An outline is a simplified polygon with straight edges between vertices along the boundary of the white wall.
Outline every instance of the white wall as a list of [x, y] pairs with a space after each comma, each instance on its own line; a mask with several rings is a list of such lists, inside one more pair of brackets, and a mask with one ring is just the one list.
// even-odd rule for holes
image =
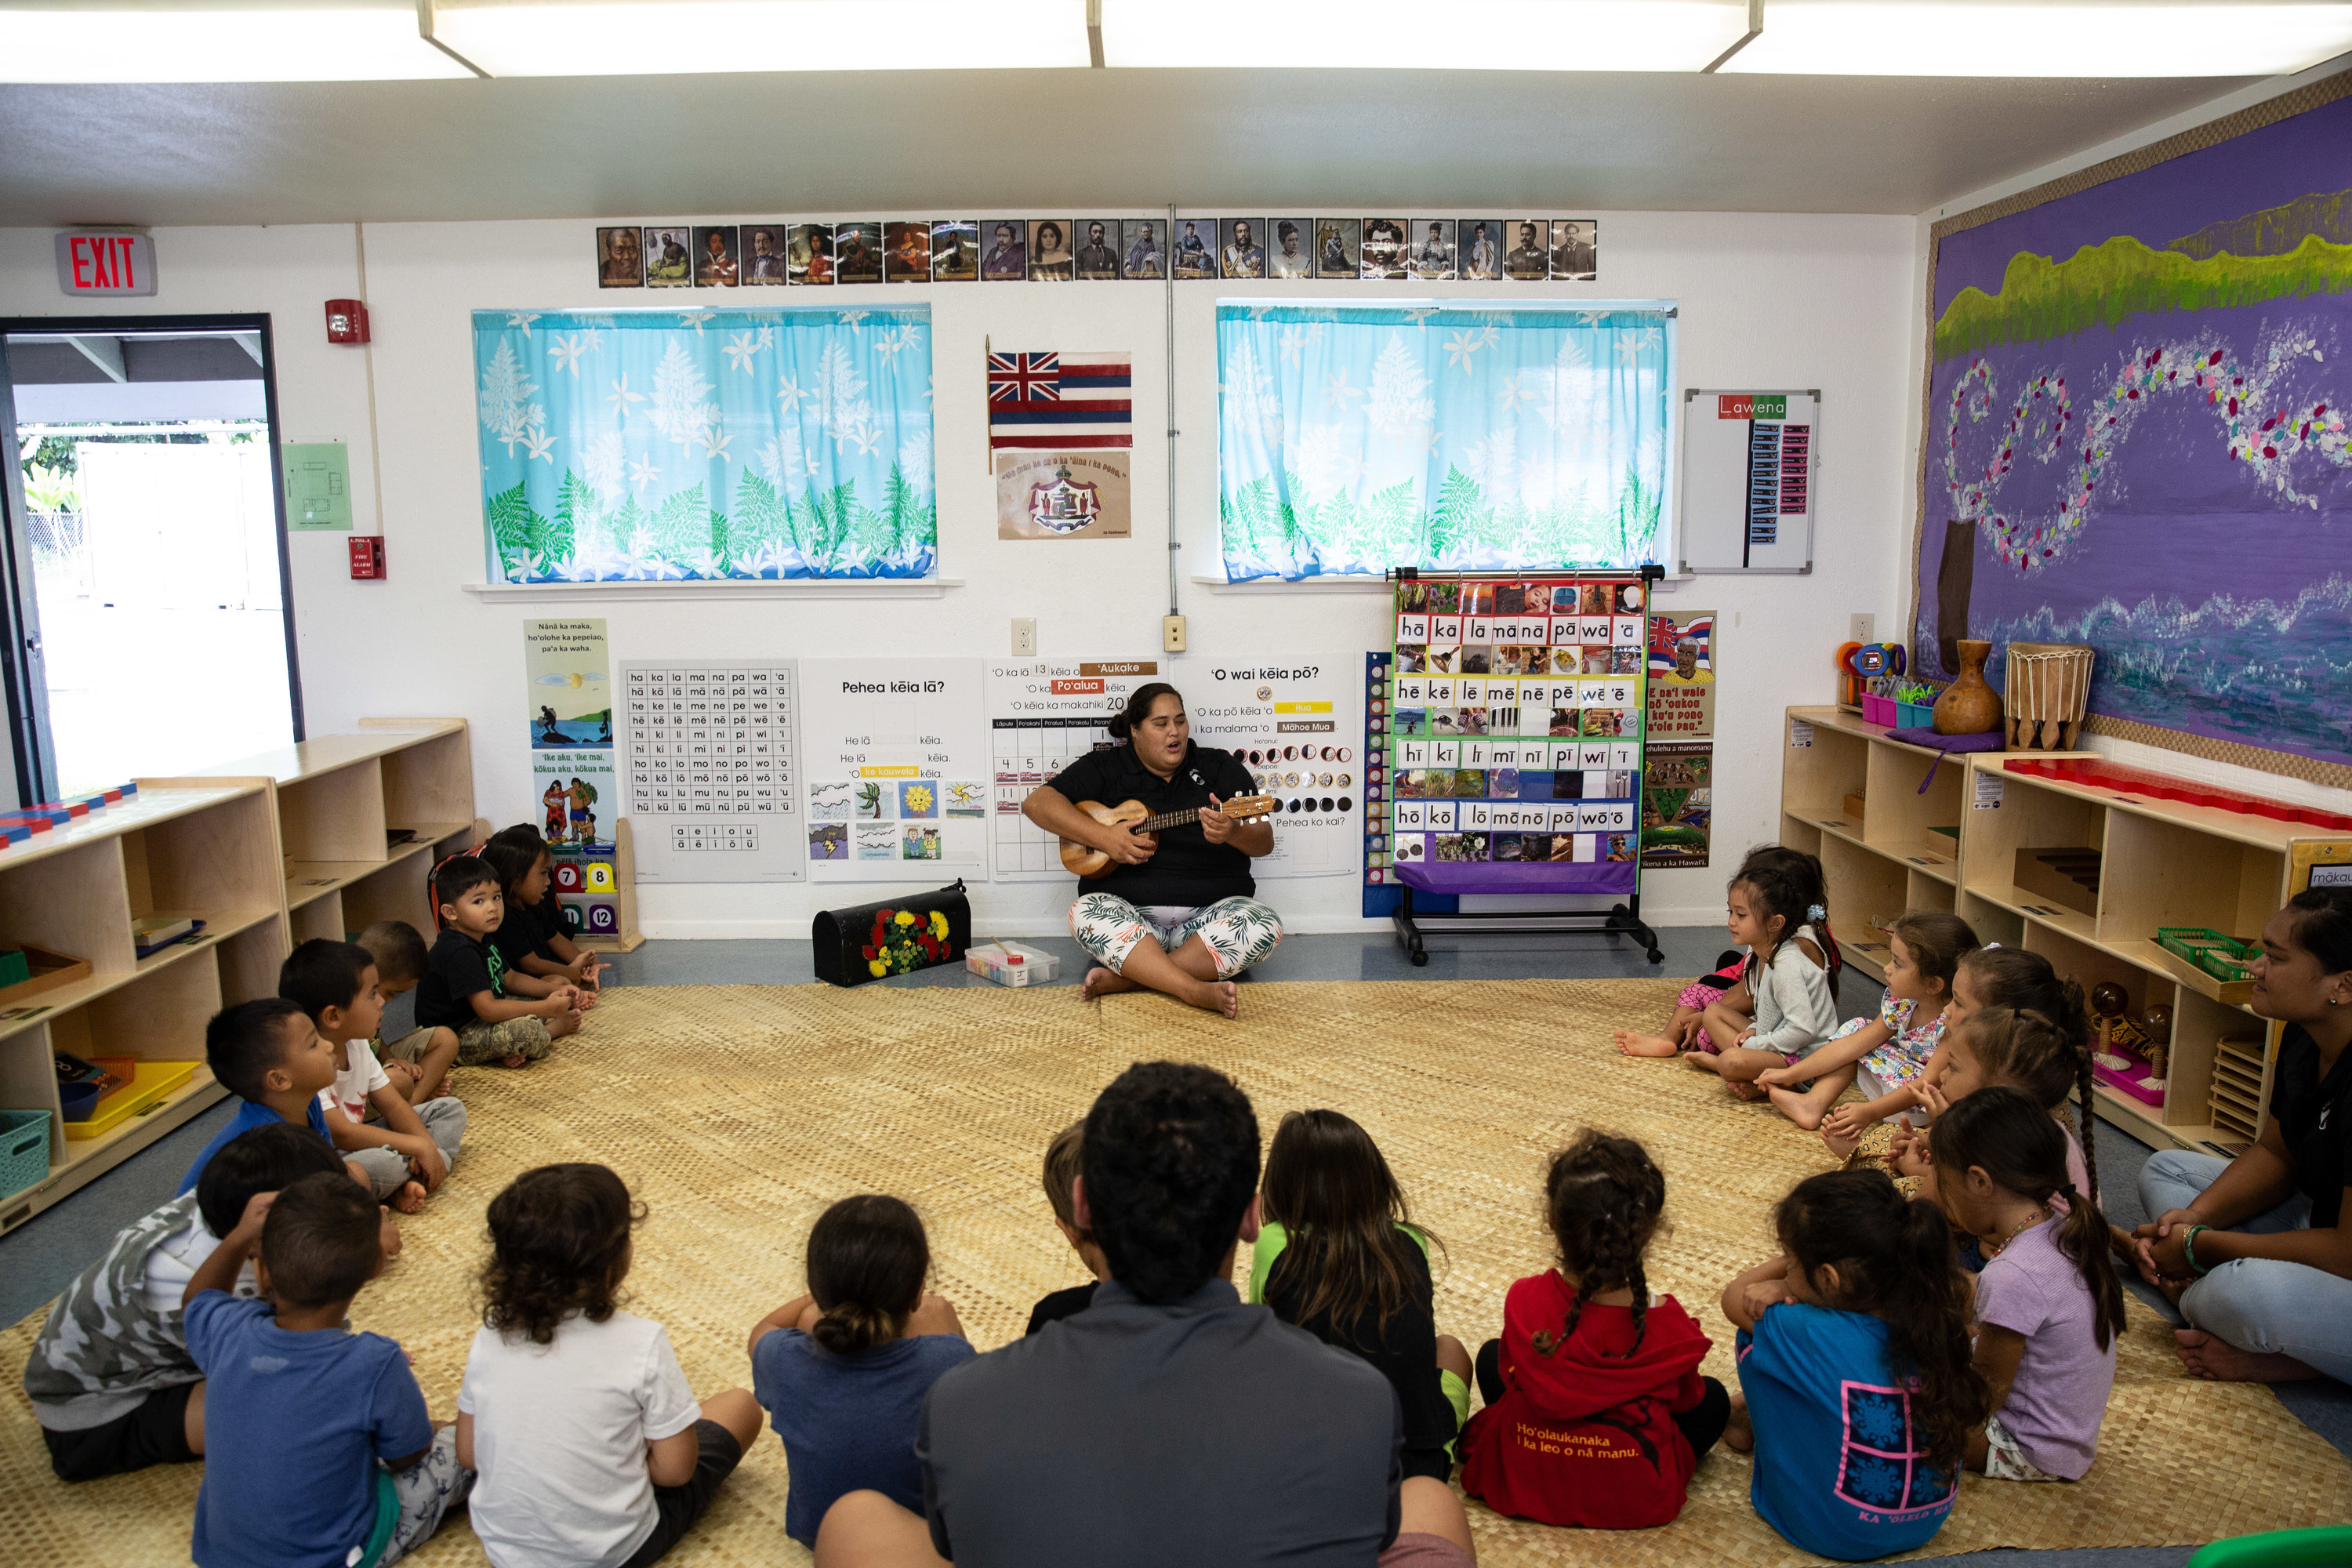
[[[1035, 616], [1045, 654], [1154, 649], [1166, 601], [1165, 289], [1129, 283], [882, 287], [847, 291], [893, 302], [929, 298], [934, 310], [941, 574], [965, 582], [928, 601], [731, 595], [713, 603], [633, 602], [620, 590], [593, 601], [484, 602], [459, 588], [484, 577], [468, 318], [473, 309], [610, 306], [593, 285], [593, 220], [368, 226], [363, 290], [352, 227], [160, 229], [155, 236], [161, 290], [154, 299], [108, 302], [120, 314], [270, 311], [284, 438], [351, 444], [358, 530], [386, 535], [390, 581], [350, 582], [341, 534], [299, 535], [291, 542], [307, 720], [312, 734], [345, 730], [364, 715], [456, 715], [473, 723], [478, 808], [499, 823], [532, 817], [519, 622], [529, 615], [603, 615], [615, 659], [751, 651], [800, 657], [910, 644], [992, 656], [1006, 651], [1009, 616]], [[1727, 864], [1776, 831], [1781, 709], [1830, 698], [1831, 654], [1858, 610], [1895, 636], [1908, 549], [1916, 375], [1917, 226], [1908, 217], [1626, 213], [1602, 215], [1603, 285], [1507, 285], [1507, 298], [1665, 299], [1679, 302], [1681, 385], [1820, 387], [1824, 392], [1815, 565], [1811, 576], [1671, 583], [1664, 608], [1719, 609], [1715, 869], [1652, 875], [1646, 911], [1664, 924], [1717, 921]], [[985, 452], [982, 338], [1002, 347], [1130, 350], [1136, 374], [1135, 537], [1070, 544], [996, 541]], [[1388, 640], [1384, 598], [1358, 587], [1206, 587], [1190, 578], [1216, 570], [1213, 301], [1252, 286], [1192, 282], [1177, 286], [1176, 539], [1192, 651], [1175, 671], [1244, 652], [1350, 660]], [[849, 889], [709, 885], [643, 889], [640, 921], [649, 935], [801, 935], [813, 909]], [[0, 229], [0, 315], [93, 313], [57, 290], [49, 230]], [[384, 501], [380, 527], [371, 483], [366, 354], [324, 342], [322, 300], [363, 294], [372, 312]], [[1058, 931], [1068, 891], [1058, 885], [980, 886], [974, 899], [981, 929], [1006, 934]], [[1272, 885], [1293, 930], [1354, 929], [1360, 888], [1345, 876]], [[1346, 298], [1476, 293], [1484, 285], [1346, 286]], [[1317, 285], [1263, 285], [1264, 293], [1311, 297]]]
[[[1907, 374], [1910, 458], [1906, 468], [1906, 513], [1916, 520], [1923, 499], [1916, 486], [1919, 443], [1924, 435], [1921, 409], [1928, 309], [1927, 284], [1933, 226], [1945, 217], [1957, 216], [2189, 131], [2352, 68], [2350, 55], [2295, 75], [2274, 78], [2117, 138], [1953, 198], [1915, 219], [1910, 361]], [[2272, 773], [2196, 757], [2181, 752], [2105, 736], [2084, 735], [2081, 746], [2127, 764], [2293, 804], [2352, 813], [2352, 792]], [[1907, 541], [1895, 560], [1895, 600], [1902, 606], [1900, 621], [1882, 637], [1907, 637], [1916, 587], [1916, 566]], [[1940, 491], [1923, 498], [1932, 515], [1939, 518]]]

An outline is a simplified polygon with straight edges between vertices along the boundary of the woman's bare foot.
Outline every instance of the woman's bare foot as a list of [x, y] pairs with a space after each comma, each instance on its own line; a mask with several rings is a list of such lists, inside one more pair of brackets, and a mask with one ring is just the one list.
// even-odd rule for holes
[[1696, 1050], [1683, 1051], [1681, 1058], [1685, 1066], [1697, 1070], [1720, 1073], [1719, 1058], [1713, 1053]]
[[1139, 989], [1138, 984], [1105, 967], [1097, 966], [1090, 969], [1083, 979], [1081, 989], [1082, 1000], [1094, 1000], [1102, 996]]
[[391, 1198], [391, 1206], [403, 1214], [414, 1215], [421, 1211], [426, 1201], [426, 1190], [420, 1181], [408, 1181]]
[[2315, 1369], [2290, 1355], [2246, 1352], [2210, 1333], [2193, 1329], [2176, 1331], [2177, 1352], [2189, 1374], [2214, 1381], [2274, 1383], [2312, 1379], [2320, 1375]]
[[1750, 1414], [1743, 1394], [1734, 1392], [1730, 1397], [1729, 1417], [1722, 1439], [1724, 1446], [1737, 1452], [1747, 1453], [1753, 1452], [1754, 1436]]
[[1820, 1133], [1821, 1141], [1830, 1152], [1842, 1162], [1851, 1157], [1859, 1145], [1860, 1138], [1837, 1134], [1824, 1130]]
[[1801, 1128], [1810, 1131], [1818, 1129], [1823, 1113], [1807, 1095], [1793, 1089], [1779, 1087], [1770, 1087], [1765, 1090], [1772, 1104], [1789, 1120]]
[[1664, 1058], [1680, 1054], [1680, 1048], [1674, 1040], [1663, 1036], [1643, 1034], [1635, 1031], [1621, 1029], [1614, 1032], [1613, 1038], [1621, 1053], [1629, 1057]]
[[1196, 983], [1195, 988], [1181, 998], [1193, 1005], [1207, 1011], [1216, 1012], [1229, 1019], [1237, 1017], [1237, 986], [1230, 980]]

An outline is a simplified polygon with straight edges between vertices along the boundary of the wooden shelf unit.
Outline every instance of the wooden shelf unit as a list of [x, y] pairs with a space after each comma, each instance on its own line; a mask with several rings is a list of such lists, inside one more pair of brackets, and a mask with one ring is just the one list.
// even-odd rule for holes
[[[379, 919], [398, 918], [432, 931], [425, 882], [434, 860], [488, 829], [475, 818], [467, 724], [456, 720], [366, 720], [360, 734], [323, 737], [173, 779], [140, 779], [137, 796], [0, 851], [0, 947], [28, 945], [90, 961], [91, 973], [24, 1000], [28, 1016], [0, 1019], [0, 1108], [47, 1110], [52, 1118], [48, 1177], [0, 1201], [0, 1233], [13, 1228], [226, 1097], [203, 1065], [182, 1087], [97, 1139], [67, 1140], [51, 1059], [57, 1051], [203, 1063], [205, 1023], [224, 1005], [275, 994], [279, 968], [294, 944], [313, 936], [342, 937]], [[207, 921], [200, 939], [137, 958], [131, 922], [148, 914], [194, 915]], [[387, 827], [411, 829], [413, 841], [391, 847]]]
[[[1923, 796], [1916, 793], [1933, 752], [1886, 739], [1887, 731], [1832, 707], [1796, 707], [1788, 721], [1811, 726], [1811, 746], [1784, 750], [1781, 843], [1822, 856], [1840, 939], [1855, 966], [1883, 980], [1884, 938], [1869, 928], [1910, 907], [1954, 910], [1980, 937], [2044, 953], [2059, 972], [2090, 987], [2107, 980], [2123, 986], [2134, 1018], [2157, 1001], [2174, 1007], [2175, 1021], [2165, 1103], [2156, 1108], [2100, 1084], [2094, 1091], [2098, 1114], [2146, 1142], [2221, 1154], [2233, 1152], [2242, 1136], [2212, 1126], [2209, 1104], [2220, 1040], [2261, 1038], [2264, 1117], [2277, 1031], [2246, 1007], [2249, 983], [2220, 981], [2158, 947], [2158, 926], [2203, 926], [2250, 939], [2287, 899], [2308, 885], [2312, 863], [2352, 863], [2352, 838], [2260, 817], [2010, 772], [2011, 758], [2091, 754], [1992, 752], [1947, 758]], [[2103, 851], [2095, 913], [2086, 914], [2015, 885], [2017, 849], [2079, 847]], [[1920, 845], [1931, 826], [1957, 822], [1962, 830], [1956, 856]], [[1857, 824], [1843, 810], [1845, 794], [1865, 793], [1866, 817]], [[1974, 808], [1997, 780], [2000, 805]]]
[[[0, 1232], [14, 1227], [223, 1098], [225, 1092], [201, 1065], [183, 1086], [96, 1139], [67, 1140], [51, 1057], [57, 1052], [203, 1063], [205, 1022], [224, 1005], [275, 993], [278, 969], [290, 948], [280, 883], [278, 840], [268, 779], [221, 777], [194, 787], [142, 784], [136, 796], [0, 852], [0, 946], [31, 945], [89, 961], [90, 974], [26, 998], [20, 1016], [0, 1019], [0, 1106], [50, 1113], [49, 1173], [44, 1180], [0, 1201]], [[152, 914], [194, 915], [207, 921], [198, 938], [138, 959], [132, 942], [132, 921]]]
[[[362, 720], [360, 731], [298, 742], [199, 773], [196, 779], [228, 773], [258, 775], [273, 785], [284, 856], [282, 895], [294, 942], [322, 937], [343, 940], [380, 920], [401, 919], [429, 933], [435, 927], [426, 883], [434, 863], [487, 834], [475, 814], [467, 725], [459, 719]], [[412, 836], [396, 846], [388, 837], [394, 828]]]

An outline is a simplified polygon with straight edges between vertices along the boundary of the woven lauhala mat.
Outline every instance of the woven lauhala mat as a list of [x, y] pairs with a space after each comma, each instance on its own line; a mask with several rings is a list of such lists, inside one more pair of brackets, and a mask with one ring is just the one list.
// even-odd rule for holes
[[[1439, 1326], [1474, 1345], [1496, 1332], [1508, 1283], [1549, 1265], [1537, 1187], [1544, 1155], [1586, 1123], [1641, 1137], [1667, 1173], [1673, 1232], [1652, 1253], [1652, 1289], [1676, 1294], [1717, 1338], [1706, 1370], [1737, 1388], [1729, 1335], [1716, 1303], [1726, 1279], [1771, 1251], [1768, 1208], [1793, 1182], [1830, 1163], [1816, 1141], [1675, 1063], [1623, 1059], [1607, 1043], [1612, 1026], [1663, 1019], [1681, 981], [1249, 984], [1237, 1025], [1146, 995], [1081, 1004], [1071, 990], [716, 987], [616, 989], [591, 1016], [585, 1034], [525, 1071], [464, 1070], [470, 1138], [449, 1186], [404, 1227], [404, 1254], [356, 1302], [354, 1321], [405, 1344], [436, 1417], [454, 1416], [488, 1198], [520, 1170], [557, 1160], [597, 1160], [614, 1166], [650, 1208], [629, 1284], [632, 1309], [664, 1322], [698, 1391], [750, 1383], [744, 1341], [751, 1322], [800, 1290], [806, 1229], [829, 1201], [858, 1191], [891, 1191], [915, 1203], [930, 1229], [935, 1280], [983, 1350], [1017, 1336], [1038, 1296], [1084, 1279], [1036, 1185], [1044, 1143], [1129, 1061], [1166, 1056], [1232, 1072], [1254, 1099], [1266, 1136], [1286, 1109], [1336, 1106], [1369, 1126], [1444, 1248], [1437, 1262]], [[2352, 1518], [2352, 1467], [2257, 1386], [2208, 1384], [2180, 1376], [2163, 1323], [2135, 1301], [2096, 1466], [2079, 1486], [1968, 1482], [1954, 1517], [1924, 1554], [1985, 1549], [2175, 1544]], [[69, 1489], [55, 1480], [19, 1383], [38, 1314], [0, 1336], [9, 1387], [0, 1405], [0, 1521], [16, 1560], [73, 1568], [139, 1568], [184, 1561], [198, 1467], [166, 1468]], [[1652, 1532], [1557, 1531], [1470, 1510], [1486, 1564], [1780, 1564], [1817, 1561], [1790, 1548], [1748, 1506], [1748, 1461], [1720, 1448], [1703, 1461], [1680, 1520]], [[787, 1476], [780, 1444], [764, 1436], [700, 1527], [667, 1561], [698, 1565], [806, 1563], [782, 1530]], [[412, 1560], [431, 1566], [482, 1561], [461, 1515]]]

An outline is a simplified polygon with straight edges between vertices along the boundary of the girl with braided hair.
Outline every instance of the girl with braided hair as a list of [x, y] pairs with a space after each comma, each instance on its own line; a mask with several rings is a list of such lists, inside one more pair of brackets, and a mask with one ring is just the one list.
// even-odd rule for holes
[[1847, 1562], [1873, 1559], [1924, 1545], [1949, 1518], [1970, 1433], [1989, 1415], [1986, 1387], [1973, 1364], [1965, 1278], [1954, 1266], [1948, 1220], [1933, 1203], [1904, 1198], [1882, 1171], [1833, 1171], [1809, 1177], [1791, 1190], [1774, 1213], [1781, 1255], [1733, 1279], [1721, 1299], [1724, 1312], [1736, 1327], [1739, 1373], [1753, 1426], [1752, 1504], [1766, 1521], [1801, 1550]]
[[1546, 1180], [1546, 1220], [1559, 1250], [1557, 1268], [1515, 1282], [1507, 1295], [1503, 1337], [1482, 1347], [1475, 1370], [1486, 1404], [1464, 1429], [1463, 1489], [1497, 1511], [1555, 1525], [1627, 1529], [1662, 1526], [1677, 1517], [1699, 1458], [1724, 1435], [1733, 1401], [1721, 1384], [1696, 1372], [1711, 1342], [1678, 1301], [1648, 1291], [1643, 1254], [1663, 1226], [1664, 1179], [1640, 1142], [1587, 1129], [1551, 1160]]

